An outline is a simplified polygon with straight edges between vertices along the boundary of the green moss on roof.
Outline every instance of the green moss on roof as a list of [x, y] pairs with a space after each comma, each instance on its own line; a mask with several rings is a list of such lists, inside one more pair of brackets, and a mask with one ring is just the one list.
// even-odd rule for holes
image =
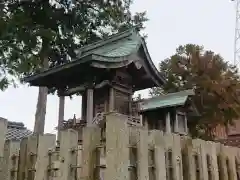
[[195, 95], [193, 94], [195, 93], [191, 90], [185, 90], [187, 91], [182, 91], [174, 93], [171, 93], [164, 95], [159, 96], [144, 100], [141, 105], [141, 111], [147, 111], [155, 109], [159, 109], [169, 107], [180, 106], [185, 104], [189, 96]]

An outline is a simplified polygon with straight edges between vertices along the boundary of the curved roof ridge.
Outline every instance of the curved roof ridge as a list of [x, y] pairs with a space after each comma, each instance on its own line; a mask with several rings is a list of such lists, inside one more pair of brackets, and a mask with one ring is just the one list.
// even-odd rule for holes
[[82, 51], [87, 52], [100, 47], [112, 42], [128, 37], [128, 36], [132, 35], [133, 32], [135, 32], [135, 28], [130, 28], [132, 29], [129, 29], [125, 31], [108, 36], [108, 37], [98, 41], [92, 43], [88, 45], [86, 45], [82, 47], [75, 51], [78, 53], [81, 53]]
[[146, 102], [153, 100], [155, 100], [165, 98], [172, 96], [190, 96], [194, 95], [194, 91], [192, 89], [189, 89], [181, 91], [171, 93], [163, 94], [159, 96], [152, 97], [144, 100]]

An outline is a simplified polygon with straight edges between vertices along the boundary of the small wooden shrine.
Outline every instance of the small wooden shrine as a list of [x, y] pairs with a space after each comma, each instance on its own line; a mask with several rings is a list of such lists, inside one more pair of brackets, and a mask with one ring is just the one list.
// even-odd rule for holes
[[[146, 89], [163, 85], [165, 82], [164, 76], [160, 73], [154, 65], [148, 52], [144, 39], [133, 29], [132, 29], [125, 32], [116, 34], [105, 39], [89, 45], [77, 50], [77, 59], [70, 62], [50, 69], [38, 74], [25, 78], [25, 81], [30, 83], [33, 86], [44, 86], [50, 88], [56, 88], [60, 97], [69, 96], [79, 92], [82, 96], [82, 116], [80, 120], [75, 118], [69, 121], [61, 122], [60, 128], [64, 125], [64, 127], [74, 126], [75, 127], [84, 125], [91, 126], [99, 125], [103, 122], [104, 114], [114, 111], [128, 116], [130, 126], [131, 125], [142, 125], [142, 116], [143, 114], [144, 120], [153, 118], [152, 121], [157, 121], [161, 119], [160, 116], [168, 115], [164, 113], [168, 107], [158, 107], [158, 115], [152, 116], [155, 112], [143, 108], [147, 105], [142, 105], [143, 109], [139, 109], [140, 106], [138, 101], [133, 101], [132, 97], [135, 91]], [[149, 100], [145, 100], [147, 104], [151, 101], [157, 101], [161, 104], [162, 99]], [[150, 127], [151, 122], [148, 120]]]
[[188, 117], [193, 116], [199, 116], [198, 112], [191, 98], [194, 94], [193, 90], [185, 90], [187, 91], [182, 91], [159, 96], [148, 99], [142, 100], [139, 101], [139, 111], [142, 115], [143, 125], [147, 127], [148, 130], [156, 129], [171, 133], [172, 132], [177, 133], [183, 135], [188, 135]]

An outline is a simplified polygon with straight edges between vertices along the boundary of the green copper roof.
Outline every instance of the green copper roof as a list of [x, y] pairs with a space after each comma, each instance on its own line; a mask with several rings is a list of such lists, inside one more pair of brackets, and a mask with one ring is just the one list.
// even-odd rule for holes
[[169, 93], [169, 94], [156, 97], [145, 100], [143, 102], [141, 106], [141, 111], [146, 111], [156, 109], [164, 108], [169, 107], [180, 106], [185, 104], [189, 96], [195, 95], [193, 94], [195, 93], [191, 90], [185, 90], [187, 91], [182, 91], [174, 93]]
[[138, 49], [141, 44], [141, 37], [134, 33], [135, 34], [131, 33], [133, 34], [128, 34], [127, 38], [119, 39], [116, 41], [114, 41], [114, 37], [111, 43], [107, 43], [107, 39], [103, 45], [101, 42], [101, 41], [97, 44], [92, 44], [94, 45], [88, 47], [82, 48], [76, 51], [77, 53], [77, 57], [80, 58], [90, 54], [92, 54], [96, 56], [100, 56], [103, 58], [100, 58], [97, 60], [111, 62], [118, 61], [122, 61], [125, 59], [119, 57], [124, 57], [129, 55], [138, 51]]
[[[155, 86], [160, 86], [166, 82], [163, 76], [157, 69], [153, 63], [147, 49], [146, 44], [144, 40], [134, 29], [130, 29], [130, 30], [120, 33], [111, 36], [105, 39], [83, 47], [77, 50], [76, 51], [77, 58], [68, 63], [61, 65], [57, 66], [37, 74], [24, 78], [24, 81], [29, 83], [34, 86], [40, 86], [53, 87], [59, 78], [62, 78], [68, 76], [68, 79], [71, 79], [74, 74], [70, 75], [72, 70], [72, 69], [76, 69], [80, 72], [84, 72], [86, 69], [86, 67], [91, 67], [100, 69], [114, 69], [124, 67], [126, 67], [130, 64], [138, 60], [150, 78], [148, 79], [153, 82], [154, 82]], [[139, 58], [139, 51], [141, 51], [142, 57]], [[81, 83], [79, 79], [79, 83]]]

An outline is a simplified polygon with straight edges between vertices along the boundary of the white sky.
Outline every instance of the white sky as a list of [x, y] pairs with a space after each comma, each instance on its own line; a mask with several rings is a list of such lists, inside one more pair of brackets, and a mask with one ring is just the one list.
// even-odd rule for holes
[[[174, 53], [177, 46], [192, 43], [203, 45], [205, 48], [221, 54], [227, 61], [233, 62], [233, 57], [235, 17], [235, 8], [234, 3], [230, 0], [147, 0], [136, 0], [132, 8], [135, 11], [142, 11], [146, 10], [149, 21], [146, 25], [145, 33], [148, 33], [147, 45], [152, 59], [156, 65], [162, 60], [168, 57]], [[11, 121], [23, 122], [29, 129], [33, 129], [38, 89], [33, 87], [22, 86], [16, 89], [12, 88], [7, 89], [5, 92], [0, 92], [0, 117], [4, 117]], [[57, 124], [58, 114], [58, 97], [50, 95], [48, 97], [45, 132], [53, 133]], [[71, 118], [75, 113], [79, 118], [81, 114], [81, 97], [74, 97], [73, 100], [67, 99], [65, 106], [65, 119]]]

